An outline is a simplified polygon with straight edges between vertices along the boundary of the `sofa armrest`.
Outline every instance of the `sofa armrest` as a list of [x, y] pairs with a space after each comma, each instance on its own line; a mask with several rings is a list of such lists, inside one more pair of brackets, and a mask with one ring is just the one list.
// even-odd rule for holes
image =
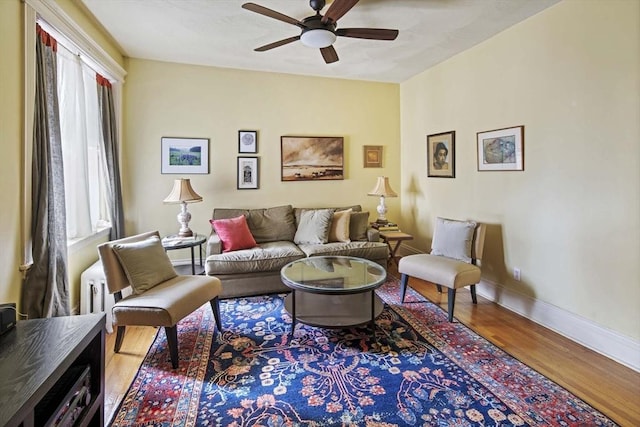
[[206, 257], [213, 255], [222, 253], [222, 243], [218, 234], [212, 231], [207, 241], [206, 250]]
[[379, 232], [377, 229], [371, 227], [367, 229], [367, 240], [370, 242], [378, 242], [380, 241], [380, 237]]

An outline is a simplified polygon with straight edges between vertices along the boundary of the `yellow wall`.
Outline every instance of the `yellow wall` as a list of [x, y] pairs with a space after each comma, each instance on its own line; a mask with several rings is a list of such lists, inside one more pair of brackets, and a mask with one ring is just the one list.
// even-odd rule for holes
[[19, 232], [21, 226], [20, 215], [20, 192], [22, 132], [23, 103], [22, 96], [23, 75], [22, 56], [22, 9], [20, 0], [0, 1], [0, 48], [3, 58], [0, 62], [0, 144], [4, 160], [0, 168], [0, 193], [4, 195], [4, 206], [0, 211], [0, 240], [2, 244], [0, 260], [0, 303], [19, 301], [21, 276], [18, 270], [21, 260]]
[[[435, 217], [473, 218], [490, 224], [483, 268], [484, 281], [555, 306], [636, 340], [640, 339], [640, 286], [640, 143], [640, 2], [623, 0], [602, 2], [566, 0], [479, 45], [401, 84], [402, 182], [402, 224], [419, 237], [412, 244], [421, 251], [428, 250]], [[476, 132], [519, 125], [525, 125], [525, 172], [478, 172], [476, 160]], [[426, 134], [456, 130], [456, 179], [426, 178]], [[520, 267], [523, 281], [517, 283], [511, 276], [514, 267]]]
[[[22, 278], [18, 268], [22, 261], [20, 236], [22, 207], [20, 190], [21, 186], [23, 157], [23, 138], [24, 80], [23, 3], [19, 0], [1, 0], [0, 5], [0, 50], [4, 58], [0, 62], [0, 144], [2, 148], [3, 160], [0, 170], [0, 192], [5, 195], [5, 208], [0, 209], [0, 239], [2, 246], [0, 253], [0, 303], [11, 302], [19, 302]], [[59, 5], [74, 21], [109, 53], [121, 65], [125, 64], [123, 58], [107, 36], [86, 17], [76, 4], [75, 0], [57, 0]], [[86, 265], [98, 258], [94, 248], [90, 248], [89, 252], [77, 252], [69, 255], [72, 307], [77, 306], [79, 295], [79, 275]], [[88, 260], [86, 253], [94, 254]]]
[[[192, 216], [190, 227], [197, 232], [208, 234], [210, 229], [209, 221], [213, 207], [266, 207], [288, 204], [296, 206], [333, 206], [360, 204], [372, 212], [371, 220], [376, 218], [375, 208], [379, 199], [365, 195], [373, 188], [377, 175], [389, 175], [391, 184], [400, 187], [399, 156], [400, 120], [399, 85], [234, 70], [131, 59], [128, 63], [125, 89], [124, 168], [126, 230], [129, 234], [158, 228], [161, 234], [176, 233], [179, 227], [175, 217], [180, 208], [176, 205], [163, 205], [162, 201], [168, 194], [177, 175], [161, 175], [161, 140], [162, 136], [210, 138], [210, 173], [205, 175], [189, 175], [194, 189], [204, 198], [204, 202], [188, 205]], [[280, 182], [280, 139], [282, 135], [305, 136], [344, 136], [346, 175], [344, 180], [315, 182]], [[259, 190], [237, 190], [238, 130], [258, 130]], [[384, 168], [363, 168], [363, 145], [384, 145]], [[388, 199], [389, 218], [399, 218], [399, 199]]]

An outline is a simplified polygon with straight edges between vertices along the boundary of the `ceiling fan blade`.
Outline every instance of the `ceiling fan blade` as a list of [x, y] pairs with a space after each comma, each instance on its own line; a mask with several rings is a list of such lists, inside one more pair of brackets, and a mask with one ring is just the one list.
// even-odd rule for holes
[[278, 41], [259, 47], [255, 49], [254, 50], [258, 52], [262, 52], [296, 41], [300, 39], [300, 36], [296, 36]]
[[339, 60], [337, 53], [332, 45], [327, 47], [319, 49], [326, 63], [329, 64], [335, 62]]
[[345, 28], [336, 30], [335, 33], [338, 36], [366, 39], [381, 40], [395, 40], [399, 34], [399, 30], [386, 29], [364, 28]]
[[293, 18], [260, 5], [253, 3], [249, 2], [242, 5], [242, 9], [243, 8], [256, 13], [275, 19], [297, 26], [301, 28], [306, 28], [303, 23]]
[[323, 17], [321, 21], [324, 24], [331, 22], [335, 23], [345, 14], [358, 3], [359, 0], [334, 0], [327, 11]]

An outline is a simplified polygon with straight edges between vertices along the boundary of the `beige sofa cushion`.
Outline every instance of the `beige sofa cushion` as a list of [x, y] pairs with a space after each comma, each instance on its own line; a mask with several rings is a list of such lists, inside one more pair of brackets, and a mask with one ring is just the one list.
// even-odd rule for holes
[[296, 224], [292, 205], [279, 206], [263, 209], [245, 209], [223, 208], [215, 208], [212, 215], [213, 220], [234, 218], [243, 215], [247, 218], [247, 223], [252, 234], [257, 243], [261, 243], [284, 240], [292, 241], [296, 231]]
[[144, 240], [128, 243], [117, 243], [111, 246], [122, 267], [133, 290], [133, 294], [141, 294], [161, 283], [177, 276], [177, 274], [160, 241], [159, 237], [154, 235]]
[[262, 209], [253, 209], [249, 210], [248, 219], [248, 224], [252, 234], [257, 243], [271, 242], [285, 240], [292, 241], [296, 231], [295, 218], [293, 214], [293, 209], [291, 205]]
[[371, 242], [354, 241], [347, 243], [343, 243], [339, 242], [322, 244], [304, 244], [299, 246], [306, 256], [335, 256], [337, 255], [357, 257], [372, 260], [386, 260], [388, 257], [388, 245], [382, 242]]
[[269, 271], [279, 271], [283, 266], [292, 261], [305, 257], [305, 255], [294, 243], [287, 241], [273, 242], [261, 243], [255, 248], [212, 255], [208, 257], [206, 261], [207, 265], [206, 268], [207, 274], [214, 275], [251, 273]]

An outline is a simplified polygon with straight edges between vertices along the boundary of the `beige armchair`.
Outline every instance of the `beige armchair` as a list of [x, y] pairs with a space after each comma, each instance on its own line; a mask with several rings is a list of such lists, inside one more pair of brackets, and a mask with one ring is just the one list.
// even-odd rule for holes
[[[135, 325], [163, 327], [167, 338], [171, 362], [174, 369], [178, 367], [178, 348], [177, 323], [207, 302], [211, 305], [218, 331], [221, 327], [218, 296], [222, 293], [221, 281], [217, 278], [212, 276], [177, 275], [162, 245], [158, 232], [149, 232], [105, 243], [98, 247], [109, 292], [114, 295], [115, 303], [112, 310], [113, 320], [117, 327], [117, 332], [114, 351], [119, 352], [123, 341], [126, 325]], [[122, 290], [130, 286], [132, 290], [131, 295], [123, 297]]]
[[473, 303], [477, 304], [476, 290], [475, 285], [481, 281], [481, 270], [477, 264], [482, 258], [484, 245], [485, 225], [470, 221], [459, 221], [441, 218], [437, 218], [432, 244], [432, 250], [430, 254], [418, 254], [406, 256], [399, 260], [398, 270], [401, 275], [401, 300], [404, 302], [409, 277], [415, 277], [437, 285], [439, 291], [442, 292], [442, 286], [448, 287], [448, 321], [452, 323], [455, 303], [456, 289], [469, 286]]

